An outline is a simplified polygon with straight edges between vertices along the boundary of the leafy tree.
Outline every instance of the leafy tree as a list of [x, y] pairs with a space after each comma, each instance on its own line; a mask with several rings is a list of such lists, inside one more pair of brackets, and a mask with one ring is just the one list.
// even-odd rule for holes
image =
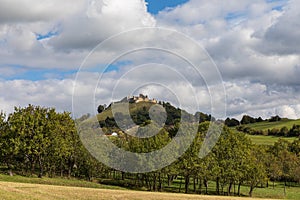
[[237, 119], [233, 118], [229, 119], [231, 118], [227, 118], [225, 121], [225, 125], [229, 126], [227, 127], [232, 127], [240, 125], [240, 123]]
[[295, 140], [291, 143], [289, 148], [291, 152], [292, 152], [297, 155], [300, 156], [300, 139], [296, 139], [298, 140]]
[[196, 112], [195, 115], [194, 115], [197, 120], [201, 123], [202, 122], [211, 121], [211, 117], [212, 119], [211, 115], [208, 115], [204, 113], [200, 112]]
[[281, 118], [277, 115], [272, 117], [269, 119], [269, 122], [274, 122], [281, 121]]
[[97, 109], [98, 114], [99, 113], [101, 113], [105, 110], [105, 106], [103, 105], [99, 105]]
[[15, 137], [16, 140], [19, 139], [19, 145], [20, 151], [19, 153], [20, 159], [25, 161], [28, 160], [30, 164], [32, 174], [34, 170], [37, 163], [40, 169], [39, 177], [42, 177], [44, 168], [44, 158], [46, 154], [46, 150], [50, 144], [50, 141], [48, 137], [49, 131], [46, 126], [47, 122], [47, 108], [37, 107], [30, 105], [25, 108], [15, 108], [15, 112], [9, 116], [8, 121], [10, 125], [10, 130]]
[[241, 124], [246, 124], [255, 123], [256, 121], [256, 119], [247, 115], [244, 115], [241, 120]]
[[294, 137], [300, 137], [300, 125], [292, 125], [294, 126], [290, 129], [289, 136]]
[[252, 197], [253, 191], [259, 184], [265, 182], [267, 177], [266, 169], [264, 164], [265, 158], [266, 153], [264, 148], [258, 148], [255, 146], [254, 146], [251, 151], [251, 153], [247, 160], [247, 164], [246, 173], [247, 181], [249, 184], [250, 188], [249, 192], [249, 196]]

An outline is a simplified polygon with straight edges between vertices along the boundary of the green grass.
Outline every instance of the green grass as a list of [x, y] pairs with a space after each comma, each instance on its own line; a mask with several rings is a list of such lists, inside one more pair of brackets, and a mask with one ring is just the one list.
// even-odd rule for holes
[[[135, 111], [141, 110], [145, 107], [147, 109], [148, 109], [155, 104], [154, 103], [148, 102], [141, 102], [137, 103], [129, 103], [129, 112], [132, 113], [137, 112]], [[106, 119], [108, 117], [112, 118], [113, 116], [111, 107], [105, 110], [101, 113], [97, 115], [98, 121], [102, 121]], [[117, 103], [113, 105], [115, 106], [114, 108], [115, 112], [127, 113], [125, 112], [128, 111], [128, 107], [125, 106], [128, 104], [121, 103]]]
[[[75, 179], [55, 178], [43, 178], [16, 176], [10, 177], [12, 176], [4, 175], [0, 174], [0, 183], [2, 182], [3, 185], [9, 185], [13, 183], [17, 183], [21, 184], [7, 190], [19, 190], [30, 192], [26, 190], [32, 190], [35, 188], [43, 188], [40, 190], [45, 190], [51, 194], [48, 190], [56, 190], [53, 192], [57, 192], [57, 188], [54, 186], [62, 186], [66, 187], [65, 189], [60, 187], [57, 195], [64, 194], [70, 193], [71, 194], [85, 188], [95, 189], [93, 194], [98, 191], [97, 189], [113, 190], [124, 191], [130, 191], [123, 187], [107, 185], [100, 184], [96, 182], [91, 182], [80, 180]], [[300, 199], [300, 187], [286, 187], [286, 196], [284, 196], [284, 188], [283, 183], [275, 183], [275, 187], [274, 190], [272, 186], [273, 182], [269, 182], [269, 188], [256, 188], [253, 192], [253, 197], [258, 198], [289, 199]], [[180, 178], [173, 181], [172, 187], [168, 187], [164, 183], [164, 191], [168, 192], [177, 193], [179, 192]], [[6, 191], [2, 191], [0, 186], [0, 197], [3, 197], [3, 195], [7, 195], [7, 199], [18, 199], [18, 197], [22, 198], [28, 196], [14, 196], [14, 194], [8, 193]], [[208, 188], [208, 192], [211, 196], [215, 194], [215, 182], [209, 180]], [[248, 196], [249, 188], [248, 186], [241, 186], [241, 193], [244, 197]], [[184, 191], [184, 182], [182, 182], [181, 189], [181, 193], [185, 192]], [[194, 191], [193, 190], [193, 185], [191, 180], [190, 188], [190, 192]], [[56, 198], [57, 199], [71, 199], [72, 196], [66, 196], [70, 198]], [[39, 196], [35, 198], [26, 198], [29, 199], [38, 199], [41, 197]], [[78, 196], [83, 197], [84, 195], [79, 192]], [[202, 189], [203, 193], [205, 189], [203, 185]], [[97, 199], [93, 195], [92, 199]], [[30, 184], [35, 184], [35, 186], [29, 185]], [[161, 199], [159, 195], [157, 199]], [[85, 197], [89, 200], [88, 196]], [[49, 185], [47, 186], [41, 186], [43, 185]], [[70, 189], [71, 186], [74, 189]], [[31, 192], [36, 192], [35, 190]], [[234, 190], [232, 188], [232, 193]], [[226, 188], [223, 189], [226, 191]], [[237, 185], [236, 188], [237, 191]]]
[[[285, 126], [286, 127], [289, 129], [292, 128], [293, 125], [300, 125], [300, 119], [295, 120], [287, 119], [282, 119], [281, 121], [275, 122], [267, 122], [267, 121], [250, 124], [244, 125], [245, 126], [249, 127], [252, 129], [263, 131], [271, 130], [275, 128], [276, 129], [280, 129]], [[286, 140], [290, 142], [292, 142], [298, 138], [296, 137], [282, 137], [274, 136], [254, 135], [248, 135], [247, 133], [247, 137], [249, 137], [252, 141], [254, 143], [260, 145], [272, 145], [280, 139]], [[231, 130], [236, 131], [236, 127], [230, 127]]]
[[17, 175], [13, 176], [11, 176], [0, 174], [0, 181], [13, 182], [24, 183], [41, 184], [52, 185], [65, 186], [80, 187], [93, 188], [112, 189], [125, 189], [125, 188], [117, 186], [113, 186], [100, 184], [96, 181], [97, 182], [92, 182], [81, 180], [76, 179], [58, 178], [49, 178], [45, 177], [41, 178], [33, 177], [25, 177]]
[[289, 129], [292, 128], [293, 125], [300, 125], [300, 119], [297, 120], [283, 119], [281, 121], [275, 122], [260, 122], [252, 124], [245, 125], [256, 130], [260, 130], [265, 131], [269, 129], [274, 129], [272, 128], [280, 129], [285, 126], [286, 127]]
[[290, 142], [292, 142], [298, 138], [296, 137], [283, 137], [271, 136], [255, 135], [245, 135], [249, 138], [250, 138], [253, 143], [259, 145], [272, 145], [280, 139], [286, 140]]
[[[253, 193], [253, 197], [255, 198], [259, 198], [280, 199], [300, 199], [300, 185], [288, 187], [286, 187], [286, 196], [284, 196], [284, 183], [278, 182], [277, 181], [274, 185], [275, 187], [273, 189], [273, 182], [269, 182], [269, 187], [258, 187], [254, 189]], [[166, 187], [165, 190], [169, 192], [174, 192], [179, 193], [180, 179], [176, 179], [173, 183], [171, 187]], [[215, 194], [216, 183], [213, 181], [209, 181], [208, 186], [208, 194], [211, 195], [215, 195], [216, 193]], [[242, 185], [241, 188], [241, 196], [248, 197], [249, 190], [249, 186]], [[189, 188], [191, 193], [193, 190], [193, 183], [191, 179]], [[182, 182], [181, 191], [183, 194], [184, 190], [184, 182]], [[204, 186], [202, 186], [202, 193], [204, 194], [205, 190]], [[225, 186], [224, 191], [227, 192], [227, 186]], [[237, 184], [235, 187], [237, 193]], [[234, 192], [234, 188], [232, 188], [232, 193]], [[197, 188], [198, 190], [198, 186], [197, 184]]]

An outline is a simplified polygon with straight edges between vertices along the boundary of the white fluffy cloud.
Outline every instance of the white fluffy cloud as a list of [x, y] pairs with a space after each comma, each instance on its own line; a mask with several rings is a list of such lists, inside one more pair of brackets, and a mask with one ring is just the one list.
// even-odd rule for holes
[[12, 112], [15, 106], [26, 106], [29, 104], [40, 105], [50, 107], [55, 107], [59, 111], [65, 111], [63, 110], [71, 111], [72, 91], [74, 81], [70, 79], [64, 80], [49, 80], [37, 81], [23, 80], [1, 81], [0, 84], [0, 93], [2, 94], [0, 100], [1, 110], [5, 111], [9, 113]]
[[76, 0], [76, 4], [74, 1], [70, 0], [58, 1], [60, 0], [45, 0], [41, 1], [33, 0], [0, 0], [0, 23], [23, 23], [45, 21], [52, 21], [55, 19], [60, 19], [64, 17], [79, 11], [83, 8], [86, 4], [84, 0]]
[[59, 50], [82, 49], [88, 48], [90, 50], [105, 39], [113, 35], [121, 32], [139, 27], [152, 27], [156, 24], [154, 18], [147, 12], [145, 2], [138, 0], [118, 1], [120, 0], [93, 0], [89, 2], [88, 9], [84, 12], [65, 20], [62, 32], [59, 36], [53, 38], [49, 41], [49, 45]]
[[81, 63], [86, 55], [97, 45], [105, 39], [117, 33], [139, 27], [147, 27], [156, 25], [155, 19], [147, 12], [145, 2], [140, 0], [121, 1], [117, 0], [80, 0], [75, 2], [70, 0], [66, 1], [10, 1], [2, 0], [0, 3], [0, 52], [1, 64], [23, 65], [38, 68], [57, 68], [76, 69]]

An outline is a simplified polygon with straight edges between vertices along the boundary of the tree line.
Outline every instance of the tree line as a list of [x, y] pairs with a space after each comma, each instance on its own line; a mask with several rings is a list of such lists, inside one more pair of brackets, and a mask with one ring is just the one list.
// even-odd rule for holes
[[265, 120], [260, 117], [256, 118], [252, 117], [248, 115], [244, 115], [240, 121], [234, 118], [229, 118], [229, 117], [223, 122], [229, 127], [235, 127], [235, 126], [251, 124], [261, 122], [277, 122], [282, 120], [282, 119], [279, 115], [273, 116], [269, 119], [265, 119]]
[[[224, 126], [222, 133], [217, 143], [208, 155], [202, 159], [198, 157], [199, 152], [207, 131], [210, 126], [215, 130], [224, 125], [217, 122], [197, 122], [197, 133], [193, 142], [186, 152], [170, 165], [162, 169], [147, 173], [126, 173], [109, 168], [93, 158], [83, 145], [76, 130], [75, 123], [88, 120], [89, 116], [83, 116], [79, 119], [73, 120], [69, 112], [60, 113], [51, 108], [30, 105], [24, 108], [15, 108], [14, 112], [7, 116], [3, 113], [0, 114], [0, 163], [2, 173], [17, 174], [28, 176], [35, 175], [39, 177], [47, 176], [52, 177], [56, 176], [81, 178], [89, 180], [97, 179], [105, 183], [121, 185], [126, 187], [143, 188], [152, 191], [169, 191], [174, 185], [179, 184], [177, 192], [194, 193], [208, 193], [209, 182], [215, 182], [214, 194], [227, 195], [241, 195], [240, 189], [242, 185], [249, 187], [249, 195], [252, 196], [254, 189], [259, 186], [269, 187], [269, 181], [279, 181], [300, 183], [300, 139], [291, 143], [284, 140], [280, 140], [272, 146], [259, 146], [254, 144], [243, 133], [235, 132]], [[181, 124], [175, 119], [173, 124], [161, 129], [158, 134], [150, 138], [137, 138], [121, 132], [118, 137], [108, 137], [114, 144], [128, 151], [142, 153], [158, 150], [165, 146], [173, 139], [175, 132]], [[190, 128], [185, 128], [185, 134], [189, 134]], [[140, 126], [139, 131], [143, 134], [144, 129]], [[169, 157], [176, 152], [168, 152]]]
[[[253, 144], [249, 138], [244, 134], [239, 132], [234, 132], [225, 126], [217, 143], [210, 153], [203, 159], [199, 158], [199, 151], [209, 126], [217, 127], [221, 125], [217, 123], [203, 122], [199, 124], [198, 132], [194, 141], [188, 150], [175, 162], [169, 166], [160, 170], [154, 172], [132, 176], [132, 174], [127, 174], [128, 178], [135, 187], [145, 187], [152, 191], [164, 191], [171, 187], [173, 182], [180, 180], [179, 192], [191, 193], [208, 194], [208, 185], [209, 181], [215, 182], [215, 190], [214, 194], [223, 195], [241, 195], [240, 189], [242, 185], [249, 187], [249, 196], [252, 196], [253, 191], [257, 186], [269, 187], [269, 181], [277, 181], [300, 183], [300, 140], [298, 139], [291, 143], [281, 139], [272, 146], [261, 146]], [[151, 151], [159, 149], [171, 140], [166, 130], [151, 139], [139, 139], [127, 136], [113, 137], [111, 139], [122, 148], [135, 152], [149, 152], [148, 147], [152, 147]], [[125, 181], [124, 174], [115, 180]], [[193, 189], [190, 189], [191, 185]]]

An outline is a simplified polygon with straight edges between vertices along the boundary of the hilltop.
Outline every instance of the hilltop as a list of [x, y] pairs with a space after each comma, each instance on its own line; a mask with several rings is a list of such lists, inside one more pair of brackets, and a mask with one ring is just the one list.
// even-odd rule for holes
[[[210, 121], [212, 116], [199, 112], [193, 115], [182, 109], [174, 106], [168, 102], [158, 101], [155, 99], [149, 99], [147, 95], [140, 94], [138, 97], [126, 97], [119, 101], [113, 102], [107, 107], [100, 105], [101, 109], [98, 108], [99, 113], [97, 116], [100, 126], [106, 130], [106, 134], [112, 134], [113, 132], [117, 132], [134, 128], [137, 126], [142, 127], [152, 123], [158, 125], [158, 126], [163, 125], [165, 129], [169, 130], [173, 128], [183, 119], [187, 122], [192, 123], [203, 121]], [[134, 122], [134, 124], [130, 123], [128, 117]], [[121, 124], [116, 123], [116, 118]], [[131, 116], [127, 116], [128, 110], [130, 115]]]

